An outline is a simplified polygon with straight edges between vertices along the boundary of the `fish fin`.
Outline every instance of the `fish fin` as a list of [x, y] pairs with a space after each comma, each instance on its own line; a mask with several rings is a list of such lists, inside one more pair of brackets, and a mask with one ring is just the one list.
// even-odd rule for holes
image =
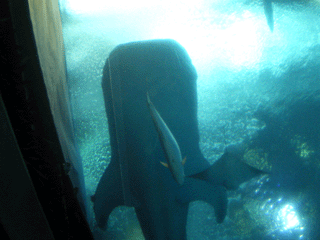
[[213, 206], [215, 213], [217, 223], [222, 223], [227, 213], [227, 208], [228, 202], [226, 189], [222, 186], [212, 185], [204, 181], [192, 178], [186, 177], [185, 180], [184, 185], [180, 187], [177, 193], [176, 200], [181, 203], [184, 204], [195, 201], [199, 200], [204, 201], [208, 203]]
[[201, 172], [188, 177], [190, 177], [202, 180], [215, 185], [220, 185], [224, 186], [228, 190], [235, 190], [243, 183], [257, 176], [265, 174], [269, 174], [269, 172], [264, 171], [257, 169], [242, 161], [243, 153], [240, 152], [238, 153], [234, 151], [226, 151], [215, 163], [206, 170]]
[[220, 181], [223, 181], [223, 185], [229, 190], [234, 190], [238, 188], [241, 184], [248, 181], [253, 178], [264, 174], [268, 174], [268, 172], [263, 171], [253, 167], [243, 161], [242, 160], [243, 155], [238, 153], [227, 152], [220, 158], [220, 163], [216, 166], [213, 165], [211, 168], [213, 174], [217, 174], [218, 170], [222, 175]]
[[[113, 210], [115, 208], [122, 205], [125, 205], [124, 201], [124, 197], [122, 187], [121, 174], [120, 169], [116, 162], [112, 160], [111, 161], [100, 180], [96, 192], [92, 198], [94, 206], [94, 210], [97, 224], [100, 228], [105, 230], [107, 226], [107, 223], [109, 216]], [[131, 206], [135, 206], [135, 207], [140, 205], [138, 201], [131, 194], [130, 198], [131, 198]]]
[[185, 165], [186, 161], [186, 156], [182, 161], [182, 165]]
[[270, 0], [265, 0], [263, 1], [264, 5], [264, 10], [267, 22], [271, 32], [273, 32], [274, 28], [274, 21], [273, 14], [272, 1]]
[[160, 161], [161, 164], [167, 168], [169, 168], [168, 164]]
[[268, 174], [269, 173], [255, 168], [242, 161], [243, 153], [244, 152], [235, 150], [231, 151], [226, 151], [219, 160], [218, 160], [211, 166], [207, 169], [199, 173], [186, 177], [185, 180], [184, 185], [179, 188], [177, 197], [177, 201], [185, 204], [193, 201], [200, 200], [204, 201], [210, 204], [214, 207], [216, 219], [218, 223], [221, 223], [224, 219], [226, 215], [228, 202], [227, 197], [227, 190], [234, 190], [238, 188], [240, 184], [250, 180], [250, 179], [264, 174]]

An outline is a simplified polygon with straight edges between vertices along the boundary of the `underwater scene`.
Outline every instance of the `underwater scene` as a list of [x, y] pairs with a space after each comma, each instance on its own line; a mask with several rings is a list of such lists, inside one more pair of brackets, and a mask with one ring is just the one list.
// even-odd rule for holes
[[[62, 21], [68, 80], [76, 138], [83, 164], [87, 196], [92, 199], [90, 208], [89, 223], [96, 239], [186, 239], [190, 240], [225, 239], [247, 240], [252, 239], [320, 239], [320, 22], [320, 0], [186, 0], [138, 1], [59, 0]], [[107, 98], [113, 94], [113, 84], [100, 84], [116, 71], [121, 75], [123, 112], [116, 114], [115, 100]], [[181, 150], [180, 158], [184, 167], [184, 183], [175, 180], [182, 170], [175, 170], [170, 163], [171, 152], [178, 149], [167, 142], [175, 138]], [[127, 145], [125, 163], [115, 152], [120, 149], [122, 136]], [[118, 116], [124, 121], [124, 136], [118, 135]], [[158, 116], [167, 124], [167, 128], [161, 128]], [[159, 164], [168, 160], [169, 169]], [[119, 159], [115, 163], [110, 164], [111, 159]], [[107, 181], [107, 175], [116, 180]], [[114, 149], [111, 144], [119, 144]], [[124, 58], [123, 51], [128, 53]], [[148, 61], [142, 58], [147, 55]]]

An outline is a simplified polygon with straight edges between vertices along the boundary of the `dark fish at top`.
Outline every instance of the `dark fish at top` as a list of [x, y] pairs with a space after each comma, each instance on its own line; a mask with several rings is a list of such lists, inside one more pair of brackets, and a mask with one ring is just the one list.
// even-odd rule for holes
[[265, 16], [266, 16], [267, 22], [271, 32], [273, 32], [274, 28], [273, 10], [272, 5], [272, 0], [263, 0]]

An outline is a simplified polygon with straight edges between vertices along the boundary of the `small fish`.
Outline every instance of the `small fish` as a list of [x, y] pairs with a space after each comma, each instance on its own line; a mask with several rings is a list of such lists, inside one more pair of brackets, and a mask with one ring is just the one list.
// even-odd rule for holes
[[168, 164], [161, 162], [161, 164], [169, 168], [169, 169], [177, 183], [181, 185], [184, 183], [184, 178], [185, 178], [183, 166], [187, 158], [182, 159], [180, 150], [179, 146], [170, 130], [156, 109], [151, 101], [147, 91], [147, 101], [150, 112], [155, 126], [158, 133], [162, 148], [163, 148]]
[[273, 32], [274, 28], [273, 10], [272, 5], [272, 0], [263, 0], [265, 16], [266, 16], [267, 22], [271, 32]]

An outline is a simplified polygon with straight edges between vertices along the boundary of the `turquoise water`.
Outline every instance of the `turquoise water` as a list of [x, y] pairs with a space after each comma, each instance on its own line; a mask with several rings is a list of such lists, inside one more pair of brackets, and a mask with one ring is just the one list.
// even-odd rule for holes
[[[292, 126], [317, 126], [312, 122], [317, 120], [320, 84], [320, 5], [318, 1], [304, 1], [300, 3], [289, 4], [283, 1], [274, 2], [274, 33], [270, 32], [263, 11], [262, 1], [199, 1], [195, 2], [177, 1], [164, 1], [160, 3], [154, 3], [138, 1], [133, 5], [122, 3], [104, 7], [96, 7], [96, 1], [90, 1], [90, 5], [82, 7], [70, 0], [62, 4], [63, 26], [67, 63], [69, 87], [71, 96], [76, 134], [83, 162], [86, 185], [88, 196], [93, 194], [103, 172], [110, 160], [110, 151], [108, 130], [101, 88], [102, 69], [109, 54], [116, 45], [127, 42], [160, 38], [171, 38], [179, 42], [188, 52], [198, 72], [198, 117], [201, 140], [200, 145], [204, 156], [212, 163], [220, 157], [227, 145], [240, 143], [245, 139], [256, 136], [259, 131], [277, 122], [290, 127], [290, 133], [278, 129], [274, 132], [290, 135], [290, 144], [306, 169], [303, 173], [308, 174], [308, 166], [316, 169], [318, 174], [319, 145], [316, 140], [320, 130], [315, 127], [311, 130]], [[284, 155], [282, 163], [279, 159], [270, 161], [275, 167], [279, 163], [277, 177], [267, 177], [247, 184], [238, 191], [229, 193], [229, 213], [223, 224], [218, 225], [215, 221], [212, 207], [202, 202], [191, 203], [187, 227], [188, 239], [260, 239], [263, 232], [264, 239], [312, 239], [313, 230], [309, 230], [318, 217], [319, 209], [309, 196], [315, 194], [313, 190], [304, 191], [298, 186], [288, 183], [306, 184], [292, 179], [287, 175], [299, 174], [299, 169], [291, 166], [289, 174], [281, 174], [286, 170], [285, 164], [293, 166], [291, 160]], [[129, 239], [125, 232], [139, 227], [132, 210], [122, 208], [114, 212], [109, 222], [109, 239]], [[272, 189], [278, 184], [269, 184], [278, 182], [289, 184], [284, 188]], [[302, 110], [295, 115], [294, 109], [311, 109], [317, 115]], [[308, 119], [298, 118], [302, 111]], [[138, 239], [141, 235], [138, 229], [137, 232], [134, 239]], [[270, 117], [262, 117], [262, 112]], [[270, 118], [276, 119], [273, 123]]]

